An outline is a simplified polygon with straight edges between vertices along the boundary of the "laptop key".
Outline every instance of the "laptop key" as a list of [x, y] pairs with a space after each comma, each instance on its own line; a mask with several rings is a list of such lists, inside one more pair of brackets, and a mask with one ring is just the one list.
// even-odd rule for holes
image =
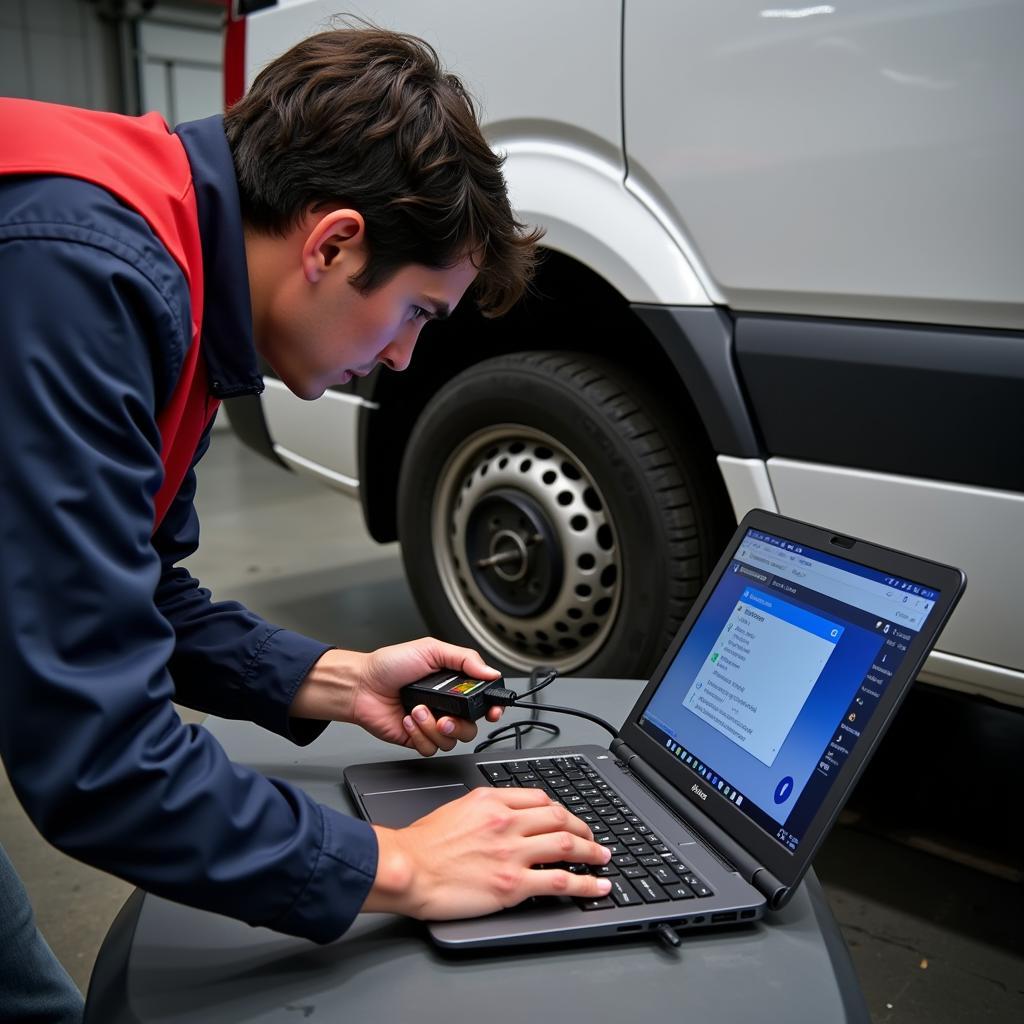
[[632, 866], [637, 864], [637, 860], [628, 853], [623, 853], [625, 854], [613, 855], [612, 861], [616, 866], [620, 867]]
[[621, 872], [624, 877], [631, 879], [645, 877], [648, 873], [647, 869], [638, 865], [624, 867]]
[[667, 902], [668, 898], [661, 887], [650, 878], [641, 878], [634, 880], [633, 884], [644, 900], [649, 903]]
[[666, 885], [664, 889], [670, 899], [675, 900], [690, 899], [694, 898], [694, 894], [682, 881], [677, 883]]
[[502, 765], [495, 764], [479, 765], [483, 773], [491, 782], [497, 782], [507, 780], [511, 777]]
[[646, 855], [641, 855], [639, 861], [642, 865], [650, 867], [660, 865], [663, 863], [663, 859], [659, 856], [654, 854], [650, 854]]
[[641, 899], [629, 881], [621, 878], [613, 878], [611, 890], [609, 894], [618, 906], [632, 906], [640, 903]]
[[610, 829], [605, 825], [595, 821], [596, 822], [590, 823], [591, 832], [595, 835], [608, 834]]
[[506, 780], [494, 782], [491, 785], [496, 788], [518, 788], [514, 780], [510, 779]]
[[652, 850], [647, 844], [643, 843], [637, 845], [630, 845], [631, 852], [636, 856], [652, 855]]
[[660, 884], [667, 885], [679, 882], [679, 878], [671, 869], [664, 865], [651, 867], [650, 873]]
[[620, 841], [629, 846], [644, 845], [641, 837], [634, 834], [629, 834], [627, 835], [619, 836]]
[[683, 880], [693, 891], [697, 897], [704, 898], [714, 895], [713, 891], [695, 875], [691, 874], [683, 875]]
[[616, 905], [614, 901], [608, 897], [600, 897], [592, 899], [580, 898], [575, 898], [575, 901], [582, 911], [590, 911], [608, 909], [613, 909]]
[[610, 863], [596, 867], [592, 873], [600, 877], [610, 877], [620, 874], [619, 869], [613, 864]]

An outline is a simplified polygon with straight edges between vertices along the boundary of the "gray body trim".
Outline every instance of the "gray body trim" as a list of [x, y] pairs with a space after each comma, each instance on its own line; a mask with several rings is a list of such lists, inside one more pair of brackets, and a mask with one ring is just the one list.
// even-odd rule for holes
[[1024, 334], [858, 321], [741, 315], [736, 320], [736, 357], [758, 427], [772, 456], [956, 482], [1024, 492], [1024, 461], [1016, 444], [1005, 442], [1024, 437]]
[[733, 324], [727, 313], [718, 308], [674, 307], [633, 304], [631, 308], [652, 333], [672, 362], [684, 387], [688, 390], [716, 452], [739, 457], [761, 457], [763, 453], [733, 360]]
[[231, 427], [242, 442], [258, 454], [280, 465], [285, 466], [274, 450], [274, 443], [269, 432], [263, 407], [261, 395], [250, 395], [229, 399], [223, 403], [224, 409]]

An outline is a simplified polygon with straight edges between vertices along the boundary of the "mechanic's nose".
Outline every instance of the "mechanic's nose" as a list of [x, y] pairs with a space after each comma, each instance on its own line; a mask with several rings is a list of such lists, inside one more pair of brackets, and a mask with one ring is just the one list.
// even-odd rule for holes
[[410, 333], [406, 338], [398, 337], [388, 344], [381, 354], [378, 360], [390, 369], [398, 372], [403, 371], [409, 366], [418, 337], [419, 330]]

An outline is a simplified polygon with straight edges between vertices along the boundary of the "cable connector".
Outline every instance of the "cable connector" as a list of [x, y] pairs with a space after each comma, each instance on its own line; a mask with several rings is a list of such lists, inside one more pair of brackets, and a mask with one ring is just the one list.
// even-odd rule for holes
[[519, 698], [517, 692], [501, 687], [495, 687], [487, 689], [484, 695], [486, 702], [493, 706], [508, 707], [514, 705]]
[[661, 922], [656, 926], [656, 931], [663, 944], [670, 949], [678, 948], [681, 944], [681, 939], [677, 932], [666, 922]]

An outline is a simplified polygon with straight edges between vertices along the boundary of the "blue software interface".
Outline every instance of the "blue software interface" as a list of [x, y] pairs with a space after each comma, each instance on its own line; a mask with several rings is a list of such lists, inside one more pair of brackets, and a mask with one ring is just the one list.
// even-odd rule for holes
[[640, 726], [698, 776], [701, 787], [716, 789], [786, 848], [795, 851], [836, 776], [853, 749], [910, 644], [936, 604], [938, 591], [760, 531], [749, 530], [641, 717]]

